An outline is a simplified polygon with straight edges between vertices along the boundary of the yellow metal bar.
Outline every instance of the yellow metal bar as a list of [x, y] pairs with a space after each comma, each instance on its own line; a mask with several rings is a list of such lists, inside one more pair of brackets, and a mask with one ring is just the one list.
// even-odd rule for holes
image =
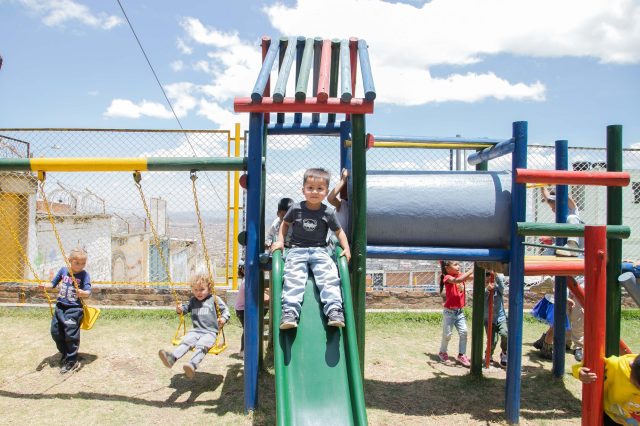
[[98, 157], [90, 158], [32, 158], [30, 161], [31, 171], [38, 171], [42, 170], [49, 171], [68, 172], [77, 171], [91, 171], [95, 172], [106, 171], [131, 171], [133, 170], [144, 171], [148, 170], [147, 158], [106, 158]]
[[[91, 280], [92, 285], [126, 286], [157, 287], [166, 287], [170, 284], [166, 282], [130, 281], [109, 281]], [[17, 277], [4, 277], [0, 276], [0, 288], [3, 282], [33, 284], [46, 283], [51, 281], [49, 280], [44, 280], [28, 279]], [[187, 289], [191, 287], [191, 282], [172, 282], [173, 286]], [[216, 282], [213, 284], [217, 287], [228, 287], [228, 283], [222, 282]]]
[[[376, 148], [403, 148], [436, 149], [480, 149], [494, 146], [494, 144], [476, 143], [439, 143], [417, 142], [386, 142], [388, 141], [381, 142], [375, 141], [373, 147]], [[351, 147], [351, 140], [345, 140], [345, 147]]]
[[[225, 272], [225, 281], [229, 282], [230, 274], [229, 266], [230, 236], [230, 212], [229, 208], [231, 201], [231, 173], [227, 170], [227, 198], [226, 221], [226, 229], [225, 260], [225, 264], [224, 268]], [[227, 135], [227, 156], [231, 158], [231, 136], [230, 131]]]
[[[234, 184], [234, 200], [233, 204], [234, 208], [233, 237], [233, 268], [232, 275], [233, 273], [232, 287], [235, 291], [238, 287], [238, 266], [239, 248], [238, 244], [239, 224], [239, 171], [234, 171], [233, 186]], [[240, 152], [241, 128], [239, 123], [235, 123], [235, 148], [234, 153], [235, 157], [240, 157]]]

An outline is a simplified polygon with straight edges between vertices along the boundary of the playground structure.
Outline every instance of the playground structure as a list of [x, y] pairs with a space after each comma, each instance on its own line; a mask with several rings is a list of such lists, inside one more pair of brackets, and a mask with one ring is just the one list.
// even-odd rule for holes
[[[585, 270], [583, 261], [524, 261], [524, 235], [572, 236], [585, 234], [584, 227], [563, 225], [534, 225], [525, 223], [526, 201], [524, 195], [526, 182], [557, 184], [558, 212], [566, 211], [566, 184], [628, 184], [628, 175], [609, 175], [584, 172], [552, 173], [526, 170], [527, 122], [514, 122], [512, 138], [503, 139], [440, 138], [422, 139], [372, 137], [365, 134], [365, 114], [373, 112], [374, 89], [364, 40], [337, 41], [290, 38], [273, 44], [266, 37], [263, 41], [263, 67], [250, 98], [236, 99], [236, 111], [251, 112], [248, 157], [238, 160], [203, 158], [174, 159], [163, 161], [132, 159], [59, 159], [52, 161], [45, 159], [1, 162], [0, 170], [41, 171], [102, 170], [106, 171], [161, 170], [247, 170], [247, 208], [245, 408], [252, 411], [258, 404], [258, 377], [262, 355], [262, 292], [264, 280], [259, 261], [264, 239], [266, 162], [269, 135], [288, 134], [328, 134], [340, 136], [340, 165], [350, 170], [349, 195], [352, 205], [351, 218], [352, 272], [342, 260], [339, 265], [342, 280], [347, 328], [330, 336], [333, 350], [338, 350], [341, 370], [329, 382], [342, 381], [341, 394], [327, 400], [298, 401], [284, 391], [285, 382], [297, 386], [316, 386], [306, 380], [320, 377], [324, 373], [311, 374], [309, 363], [294, 363], [303, 351], [318, 352], [313, 345], [325, 345], [325, 332], [317, 304], [306, 303], [304, 318], [315, 317], [320, 321], [301, 325], [297, 337], [274, 332], [278, 421], [283, 423], [302, 415], [335, 414], [346, 423], [366, 424], [362, 390], [365, 333], [364, 326], [366, 257], [448, 260], [511, 263], [511, 290], [509, 298], [510, 324], [506, 400], [507, 420], [517, 424], [519, 413], [520, 369], [523, 305], [523, 275], [531, 274], [577, 275]], [[409, 148], [486, 149], [469, 159], [477, 164], [477, 173], [367, 173], [366, 149]], [[630, 231], [622, 225], [618, 187], [610, 187], [609, 262], [607, 293], [607, 355], [618, 352], [620, 314], [619, 267], [621, 241]], [[481, 373], [484, 272], [477, 263], [474, 285], [472, 353], [472, 373]], [[463, 191], [473, 176], [469, 207], [448, 217], [443, 217], [449, 210], [432, 204], [434, 195], [447, 184]], [[425, 208], [416, 219], [417, 228], [436, 228], [432, 235], [401, 226], [407, 216], [415, 217], [416, 205], [400, 203], [409, 190]], [[487, 171], [487, 161], [512, 153], [512, 174]], [[621, 126], [609, 126], [607, 143], [610, 151], [621, 150]], [[268, 76], [279, 50], [281, 74], [271, 97]], [[296, 98], [286, 98], [284, 89], [295, 58], [296, 66]], [[473, 225], [482, 232], [463, 232], [433, 224], [439, 220]], [[361, 62], [365, 97], [354, 100], [357, 57]], [[315, 97], [306, 96], [312, 57], [317, 57], [313, 84]], [[619, 172], [622, 168], [614, 153], [608, 162], [611, 172]], [[276, 253], [273, 262], [272, 281], [276, 281], [281, 265]], [[278, 286], [274, 285], [273, 314], [278, 315]], [[559, 281], [555, 297], [566, 297], [566, 285]], [[293, 124], [284, 124], [284, 112], [295, 114]], [[311, 124], [302, 124], [302, 113], [313, 113]], [[313, 285], [308, 285], [305, 300], [314, 300]], [[319, 124], [319, 113], [329, 113], [327, 124]], [[269, 126], [269, 112], [278, 113], [277, 122]], [[347, 119], [337, 124], [335, 114], [348, 113]], [[395, 238], [385, 234], [385, 229], [397, 227]], [[554, 359], [554, 374], [565, 367]], [[338, 98], [338, 70], [343, 74]], [[586, 251], [597, 255], [602, 245]], [[603, 282], [601, 275], [586, 282]], [[335, 405], [335, 399], [341, 399], [342, 408]], [[349, 286], [353, 286], [353, 303]], [[598, 359], [590, 355], [589, 363]]]

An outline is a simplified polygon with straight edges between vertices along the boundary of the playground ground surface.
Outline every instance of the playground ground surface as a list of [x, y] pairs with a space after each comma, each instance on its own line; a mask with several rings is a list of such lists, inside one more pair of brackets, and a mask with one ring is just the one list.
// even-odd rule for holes
[[[59, 375], [57, 364], [59, 357], [49, 334], [48, 308], [0, 308], [0, 323], [3, 331], [0, 352], [0, 409], [3, 424], [48, 423], [53, 419], [68, 419], [74, 423], [95, 424], [166, 424], [271, 425], [275, 423], [274, 381], [271, 362], [265, 361], [267, 369], [260, 382], [261, 408], [251, 417], [244, 416], [242, 361], [239, 351], [240, 326], [235, 317], [226, 328], [229, 347], [221, 356], [208, 355], [192, 381], [184, 376], [180, 360], [172, 370], [166, 369], [157, 357], [158, 349], [167, 347], [177, 325], [175, 314], [169, 311], [139, 311], [105, 310], [92, 331], [83, 332], [81, 347], [82, 368], [70, 375]], [[470, 425], [503, 424], [505, 371], [497, 367], [485, 372], [483, 378], [471, 377], [465, 368], [441, 364], [437, 359], [441, 330], [439, 314], [429, 313], [376, 313], [367, 315], [367, 337], [365, 379], [365, 392], [368, 417], [371, 425]], [[521, 425], [580, 425], [580, 383], [567, 374], [562, 380], [553, 380], [550, 370], [551, 363], [538, 357], [531, 344], [545, 329], [544, 325], [527, 318], [524, 330]], [[640, 312], [625, 310], [622, 328], [623, 339], [636, 351], [640, 346]], [[450, 354], [457, 351], [457, 335], [450, 342]], [[567, 353], [567, 371], [574, 362], [572, 354]]]

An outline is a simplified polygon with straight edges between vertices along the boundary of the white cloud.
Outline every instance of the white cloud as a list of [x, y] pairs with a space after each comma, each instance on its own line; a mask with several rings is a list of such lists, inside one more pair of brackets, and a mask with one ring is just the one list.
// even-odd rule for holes
[[99, 91], [97, 90], [92, 90], [88, 92], [88, 95], [92, 96], [96, 96], [99, 95]]
[[[435, 65], [468, 65], [480, 62], [488, 55], [504, 54], [540, 57], [584, 56], [596, 58], [602, 62], [633, 63], [640, 61], [640, 5], [630, 0], [570, 0], [559, 2], [552, 0], [435, 0], [418, 7], [401, 3], [390, 3], [380, 0], [329, 0], [322, 2], [299, 0], [291, 7], [279, 2], [264, 9], [272, 25], [284, 35], [311, 34], [344, 38], [356, 35], [368, 41], [374, 78], [380, 102], [413, 105], [429, 102], [456, 101], [472, 102], [488, 98], [544, 101], [545, 87], [541, 82], [509, 82], [494, 72], [454, 74], [441, 78], [432, 77], [428, 68]], [[326, 34], [328, 19], [332, 22], [332, 34]]]
[[129, 100], [123, 99], [113, 99], [103, 116], [111, 118], [139, 118], [144, 116], [163, 119], [174, 118], [171, 112], [161, 104], [144, 100], [138, 103], [137, 104]]
[[236, 114], [232, 112], [230, 108], [224, 107], [216, 102], [202, 99], [199, 102], [197, 114], [205, 117], [217, 125], [219, 129], [227, 129], [232, 131], [235, 127], [235, 123], [240, 123], [242, 129], [248, 129], [249, 114]]
[[47, 26], [56, 27], [64, 26], [65, 23], [76, 21], [91, 27], [109, 30], [125, 22], [119, 17], [115, 15], [109, 15], [103, 12], [95, 14], [87, 6], [75, 2], [71, 0], [19, 0], [20, 3], [42, 18], [42, 22]]
[[193, 54], [193, 49], [188, 45], [186, 43], [183, 39], [179, 37], [176, 42], [176, 45], [182, 54], [189, 55]]
[[173, 71], [178, 72], [183, 70], [184, 68], [184, 64], [182, 60], [177, 60], [173, 62], [170, 65]]

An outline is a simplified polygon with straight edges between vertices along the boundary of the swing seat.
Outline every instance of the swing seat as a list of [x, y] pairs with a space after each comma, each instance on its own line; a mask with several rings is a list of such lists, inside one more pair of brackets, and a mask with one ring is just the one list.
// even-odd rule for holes
[[90, 330], [94, 325], [100, 314], [101, 310], [95, 307], [91, 307], [83, 304], [83, 318], [81, 322], [81, 329], [86, 330]]
[[[224, 332], [222, 328], [219, 333], [213, 346], [208, 350], [208, 354], [218, 355], [224, 351], [228, 346]], [[175, 334], [171, 342], [174, 347], [180, 345], [186, 333], [186, 325], [185, 320], [183, 315], [181, 315], [179, 324]], [[222, 336], [222, 341], [220, 344], [220, 336]], [[195, 347], [190, 350], [194, 351]]]

